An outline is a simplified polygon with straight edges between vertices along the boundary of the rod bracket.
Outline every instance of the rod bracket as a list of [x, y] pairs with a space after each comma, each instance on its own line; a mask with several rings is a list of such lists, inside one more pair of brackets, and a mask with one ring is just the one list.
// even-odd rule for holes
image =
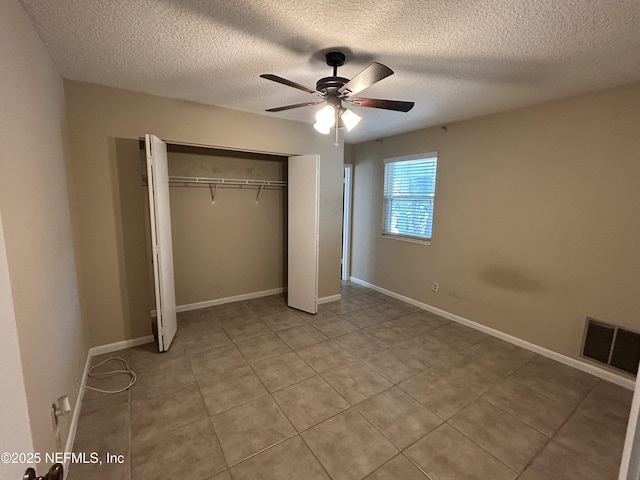
[[265, 185], [264, 184], [260, 185], [260, 186], [257, 194], [255, 203], [257, 204], [259, 203], [259, 199], [260, 195], [263, 190]]
[[214, 184], [210, 184], [209, 187], [210, 187], [211, 201], [212, 204], [215, 204], [215, 197], [217, 192], [218, 186], [218, 185], [216, 182], [214, 187]]

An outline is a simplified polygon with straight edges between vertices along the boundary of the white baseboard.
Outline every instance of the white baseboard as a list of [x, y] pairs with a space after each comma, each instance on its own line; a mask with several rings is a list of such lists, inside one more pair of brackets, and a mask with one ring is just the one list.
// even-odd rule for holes
[[89, 358], [106, 353], [110, 353], [121, 350], [145, 344], [150, 343], [154, 341], [153, 334], [148, 336], [132, 339], [126, 340], [104, 345], [93, 347], [89, 350]]
[[[113, 343], [90, 348], [87, 354], [84, 370], [80, 381], [82, 385], [86, 385], [88, 378], [88, 373], [91, 366], [91, 359], [96, 356], [101, 354], [114, 352], [128, 348], [145, 344], [155, 341], [153, 335]], [[68, 455], [65, 457], [65, 461], [63, 465], [64, 469], [64, 477], [66, 480], [69, 468], [70, 454], [73, 450], [73, 445], [75, 440], [85, 389], [80, 388], [75, 404], [65, 447], [65, 451]]]
[[635, 381], [631, 379], [589, 363], [561, 354], [492, 328], [486, 326], [449, 312], [442, 310], [411, 298], [369, 283], [363, 280], [353, 277], [349, 277], [352, 282], [372, 289], [389, 296], [400, 300], [450, 320], [464, 325], [505, 341], [521, 347], [543, 356], [554, 360], [631, 390], [635, 389]]
[[[286, 287], [280, 287], [278, 288], [255, 292], [233, 296], [188, 304], [180, 305], [176, 307], [176, 312], [178, 313], [205, 308], [218, 305], [264, 297], [279, 294], [286, 291]], [[151, 317], [155, 317], [157, 312], [153, 309], [151, 312]]]
[[[73, 450], [82, 404], [84, 396], [84, 389], [80, 388], [76, 400], [73, 411], [65, 448], [66, 455], [63, 463], [64, 473], [64, 479], [66, 480], [68, 473], [70, 461], [70, 454]], [[87, 355], [82, 376], [80, 380], [80, 384], [86, 384], [87, 379], [92, 357], [90, 348]]]
[[[177, 313], [190, 311], [209, 307], [213, 306], [242, 301], [274, 295], [286, 292], [287, 288], [283, 287], [279, 288], [256, 292], [206, 301], [188, 304], [180, 305], [175, 308]], [[335, 295], [318, 298], [318, 304], [322, 304], [341, 300], [341, 294], [337, 294]], [[153, 318], [156, 314], [156, 311], [152, 310], [151, 315]]]
[[177, 313], [200, 309], [223, 304], [259, 298], [282, 293], [287, 290], [283, 287], [255, 292], [217, 299], [206, 301], [182, 305], [176, 307], [176, 311]]
[[335, 295], [318, 298], [317, 303], [318, 305], [332, 302], [341, 300], [341, 294], [337, 294]]

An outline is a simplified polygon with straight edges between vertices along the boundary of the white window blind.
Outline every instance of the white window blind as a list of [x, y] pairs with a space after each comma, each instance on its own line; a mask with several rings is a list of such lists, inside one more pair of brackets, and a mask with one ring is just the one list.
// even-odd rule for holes
[[429, 241], [432, 235], [433, 216], [436, 182], [437, 154], [432, 153], [417, 157], [404, 157], [385, 160], [384, 186], [383, 227], [383, 236], [387, 236], [410, 240]]

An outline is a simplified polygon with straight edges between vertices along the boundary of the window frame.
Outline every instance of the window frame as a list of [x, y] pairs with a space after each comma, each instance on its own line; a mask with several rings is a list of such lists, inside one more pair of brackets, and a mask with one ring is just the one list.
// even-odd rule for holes
[[[435, 201], [437, 193], [438, 172], [439, 158], [438, 151], [387, 158], [383, 159], [384, 165], [383, 174], [382, 197], [382, 223], [381, 234], [382, 238], [426, 245], [431, 245], [433, 238], [433, 218], [435, 215]], [[387, 225], [387, 219], [385, 215], [387, 201], [390, 200], [385, 190], [384, 181], [387, 171], [386, 169], [388, 164], [393, 163], [405, 162], [415, 160], [431, 159], [435, 157], [436, 163], [434, 185], [434, 191], [433, 196], [425, 195], [424, 197], [433, 200], [433, 209], [431, 213], [432, 217], [432, 226], [429, 238], [426, 238], [401, 234], [396, 234], [385, 231]]]

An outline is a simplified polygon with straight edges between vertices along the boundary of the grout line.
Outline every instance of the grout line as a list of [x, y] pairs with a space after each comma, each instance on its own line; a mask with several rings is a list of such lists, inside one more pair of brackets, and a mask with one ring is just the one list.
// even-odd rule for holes
[[[549, 440], [545, 446], [546, 447], [550, 443], [555, 440], [559, 433], [562, 429], [575, 415], [579, 415], [590, 420], [579, 412], [578, 412], [580, 405], [586, 400], [586, 396], [575, 408], [569, 416], [565, 420], [562, 425], [558, 428], [554, 434]], [[606, 467], [601, 466], [594, 463], [588, 458], [584, 456], [579, 452], [566, 445], [556, 442], [562, 447], [570, 451], [576, 455], [580, 458], [588, 463], [592, 466], [597, 470], [602, 472], [606, 474]], [[594, 423], [600, 423], [599, 421]]]
[[406, 454], [406, 449], [400, 454], [403, 456], [412, 464], [422, 473], [426, 476], [427, 479], [432, 480], [436, 480], [432, 477], [424, 470], [412, 459]]
[[[301, 434], [302, 432], [298, 431], [297, 427], [293, 423], [289, 417], [277, 401], [275, 397], [273, 396], [273, 392], [270, 392], [266, 385], [264, 383], [255, 370], [252, 365], [247, 362], [249, 366], [252, 370], [254, 374], [263, 385], [263, 386], [274, 403], [284, 416], [293, 428], [296, 433], [296, 435], [288, 438], [293, 438], [294, 436], [298, 436], [316, 460], [320, 466], [325, 472], [330, 479], [331, 477], [326, 469], [322, 463], [317, 457], [315, 453], [309, 446]], [[293, 350], [292, 350], [298, 357], [316, 374], [313, 376], [319, 376], [311, 366], [301, 357]], [[284, 389], [294, 385], [296, 385], [310, 378], [314, 378], [312, 376], [299, 381], [293, 384], [276, 391], [284, 390]], [[264, 451], [277, 445], [282, 442], [276, 444], [263, 450]], [[240, 462], [239, 463], [245, 462], [248, 458]], [[231, 472], [229, 471], [229, 472], [231, 476]], [[289, 440], [287, 439], [282, 441]]]
[[[579, 406], [582, 402], [576, 405], [572, 411], [562, 423], [555, 431], [553, 435], [550, 436], [545, 444], [540, 450], [527, 464], [521, 472], [525, 472], [527, 468], [532, 465], [535, 460], [547, 447], [557, 436], [557, 435], [573, 416], [578, 410]], [[584, 460], [583, 456], [572, 450], [573, 449], [567, 448], [571, 451], [577, 455]]]
[[260, 454], [265, 452], [299, 435], [297, 433], [290, 435], [283, 439], [279, 440], [275, 443], [256, 452], [228, 467], [229, 471], [231, 475], [231, 469], [255, 457]]
[[333, 478], [329, 473], [325, 467], [311, 447], [309, 446], [307, 442], [301, 434], [301, 432], [300, 431], [299, 436], [306, 447], [315, 459], [326, 474], [328, 478]]
[[[300, 434], [297, 429], [275, 399], [267, 386], [257, 373], [252, 364], [248, 362], [246, 358], [238, 348], [239, 352], [251, 370], [258, 380], [263, 386], [267, 394], [258, 398], [268, 395], [276, 406], [276, 407], [282, 414], [289, 423], [295, 433], [295, 434], [288, 437], [279, 441], [274, 444], [267, 447], [240, 461], [233, 465], [229, 466], [228, 461], [227, 463], [230, 476], [231, 474], [231, 468], [244, 462], [263, 452], [284, 442]], [[302, 362], [306, 364], [302, 358], [298, 356]], [[225, 411], [229, 410], [236, 407], [234, 406]], [[268, 325], [267, 326], [268, 329], [271, 330]], [[275, 358], [274, 356], [269, 358]], [[306, 365], [310, 368], [312, 367]], [[226, 455], [225, 460], [226, 462]], [[214, 429], [215, 432], [215, 426]], [[222, 451], [222, 445], [221, 448]]]
[[[506, 467], [513, 472], [518, 476], [522, 474], [526, 468], [526, 467], [521, 471], [516, 470], [515, 468], [509, 465], [503, 460], [499, 458], [494, 454], [481, 445], [475, 440], [471, 438], [452, 424], [448, 422], [459, 413], [468, 407], [465, 407], [457, 413], [453, 415], [441, 425], [446, 425], [453, 429], [460, 434], [465, 438], [472, 443]], [[536, 458], [542, 450], [541, 450], [532, 458]]]
[[[594, 390], [601, 380], [598, 380], [585, 396], [573, 409], [558, 428], [554, 432], [551, 436], [549, 436], [510, 413], [486, 400], [483, 397], [501, 383], [497, 384], [489, 390], [476, 398], [472, 403], [476, 403], [478, 399], [482, 399], [494, 407], [523, 424], [541, 434], [547, 439], [545, 443], [539, 450], [527, 463], [520, 472], [516, 472], [520, 475], [525, 472], [547, 447], [557, 436], [560, 431], [573, 416], [579, 414], [578, 410], [580, 406]], [[528, 361], [524, 365], [505, 377], [505, 380], [510, 380], [530, 390], [563, 407], [568, 407], [568, 406], [548, 397], [542, 393], [510, 378], [512, 375], [532, 362], [540, 356], [536, 356]], [[509, 468], [515, 471], [513, 468], [498, 458], [460, 430], [454, 425], [448, 422], [470, 405], [469, 404], [445, 421], [449, 426], [453, 428], [469, 440], [484, 450]], [[586, 461], [600, 471], [604, 470], [586, 458], [581, 454], [570, 448], [562, 445], [582, 459]]]
[[[187, 360], [193, 376], [203, 405], [210, 425], [219, 448], [227, 471], [229, 468], [228, 462], [221, 443], [214, 425], [212, 417], [209, 413], [207, 405], [201, 390], [199, 382], [196, 380], [194, 372], [192, 367], [189, 361]], [[213, 475], [220, 473], [221, 472], [215, 472]], [[186, 351], [185, 356], [186, 358]]]

